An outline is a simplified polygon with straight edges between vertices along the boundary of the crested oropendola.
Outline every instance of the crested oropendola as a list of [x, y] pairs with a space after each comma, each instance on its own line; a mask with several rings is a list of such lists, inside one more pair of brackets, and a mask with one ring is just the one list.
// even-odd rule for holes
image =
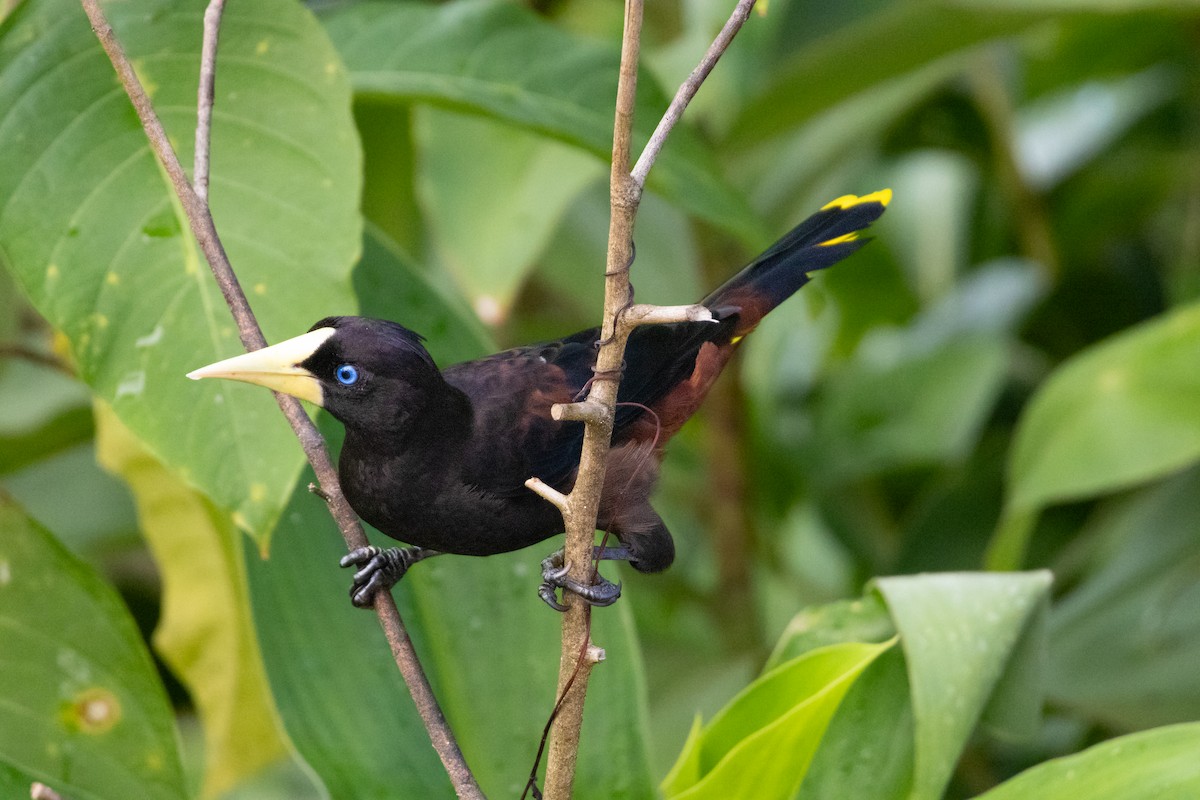
[[[533, 475], [565, 494], [576, 478], [583, 437], [582, 423], [552, 420], [551, 405], [573, 402], [592, 379], [600, 330], [594, 327], [559, 340], [521, 347], [440, 370], [423, 346], [421, 336], [396, 323], [363, 317], [328, 317], [299, 337], [190, 372], [189, 378], [221, 377], [258, 384], [321, 405], [344, 425], [346, 434], [339, 461], [340, 483], [351, 506], [365, 521], [412, 548], [359, 548], [342, 559], [342, 566], [359, 565], [350, 593], [356, 606], [371, 606], [375, 591], [389, 590], [413, 562], [441, 553], [482, 556], [524, 548], [563, 531], [559, 510], [524, 486]], [[810, 273], [833, 265], [866, 243], [857, 235], [881, 215], [892, 195], [886, 189], [862, 197], [846, 196], [827, 204], [701, 301], [714, 320], [639, 327], [629, 336], [597, 526], [615, 536], [620, 545], [597, 552], [600, 558], [627, 560], [639, 572], [661, 572], [674, 561], [672, 536], [649, 502], [666, 443], [696, 410], [739, 343], [766, 314], [808, 282]], [[619, 595], [619, 587], [604, 580], [590, 587], [573, 582], [552, 558], [543, 562], [542, 598], [558, 609], [554, 587], [566, 587], [595, 604], [611, 604]]]

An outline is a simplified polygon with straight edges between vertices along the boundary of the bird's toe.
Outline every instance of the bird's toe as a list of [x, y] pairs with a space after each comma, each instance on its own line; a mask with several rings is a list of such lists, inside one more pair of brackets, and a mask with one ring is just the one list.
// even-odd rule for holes
[[352, 566], [360, 566], [369, 562], [381, 552], [379, 548], [372, 546], [366, 546], [354, 549], [348, 553], [339, 560], [339, 566], [344, 568]]
[[574, 593], [591, 605], [602, 606], [612, 605], [621, 596], [621, 585], [612, 583], [598, 574], [594, 583], [586, 584], [569, 577], [570, 563], [564, 563], [562, 550], [542, 561], [542, 581], [538, 589], [538, 595], [550, 607], [563, 613], [567, 607], [559, 602], [557, 592], [560, 589]]

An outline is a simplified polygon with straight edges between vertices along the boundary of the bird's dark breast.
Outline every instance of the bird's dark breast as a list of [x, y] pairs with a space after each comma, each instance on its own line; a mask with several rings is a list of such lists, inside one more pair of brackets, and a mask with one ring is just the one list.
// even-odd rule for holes
[[459, 479], [456, 472], [447, 473], [418, 455], [402, 454], [384, 459], [359, 457], [353, 448], [344, 447], [339, 468], [344, 493], [353, 508], [365, 521], [389, 536], [409, 544], [455, 554], [483, 556], [520, 549], [562, 532], [561, 517], [556, 509], [531, 492], [513, 497], [500, 497]]

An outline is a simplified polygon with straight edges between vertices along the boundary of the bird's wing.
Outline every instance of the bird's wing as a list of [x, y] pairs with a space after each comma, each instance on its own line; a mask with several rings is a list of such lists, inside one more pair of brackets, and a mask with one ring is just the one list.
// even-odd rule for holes
[[524, 481], [535, 475], [559, 487], [572, 476], [574, 466], [559, 443], [567, 424], [552, 420], [549, 409], [556, 403], [571, 403], [591, 375], [591, 366], [595, 359], [594, 332], [586, 331], [568, 339], [516, 348], [478, 360], [447, 367], [443, 372], [444, 379], [470, 397], [474, 415], [473, 437], [464, 462], [464, 479], [495, 495], [512, 496], [526, 492]]
[[[469, 395], [474, 409], [474, 444], [465, 464], [466, 479], [495, 494], [508, 497], [526, 492], [524, 481], [534, 475], [556, 488], [568, 489], [578, 466], [583, 440], [583, 424], [575, 422], [556, 422], [549, 416], [554, 403], [569, 403], [581, 397], [593, 375], [599, 330], [589, 329], [562, 340], [513, 349], [483, 359], [449, 367], [443, 373], [447, 381]], [[645, 411], [692, 374], [701, 345], [728, 332], [728, 325], [704, 322], [640, 327], [629, 337], [614, 427], [614, 441], [620, 441], [631, 425], [645, 415]]]

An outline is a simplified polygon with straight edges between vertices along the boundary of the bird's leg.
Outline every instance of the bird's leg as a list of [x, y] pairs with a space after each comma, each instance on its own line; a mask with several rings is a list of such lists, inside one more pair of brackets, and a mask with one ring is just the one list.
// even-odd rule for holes
[[420, 547], [382, 549], [374, 546], [356, 548], [341, 559], [338, 564], [342, 567], [358, 566], [363, 567], [353, 575], [350, 596], [354, 605], [361, 608], [371, 608], [376, 592], [389, 591], [404, 575], [412, 565], [427, 558], [443, 554], [439, 551]]
[[[600, 606], [611, 606], [621, 595], [621, 585], [613, 583], [596, 573], [597, 582], [589, 585], [581, 583], [569, 577], [570, 564], [564, 563], [564, 552], [560, 549], [542, 561], [542, 582], [539, 587], [538, 594], [545, 603], [555, 610], [562, 612], [566, 611], [566, 607], [559, 602], [556, 593], [558, 589], [568, 590], [574, 593], [590, 604]], [[606, 547], [594, 546], [593, 551], [593, 559], [606, 560], [630, 560], [632, 553], [625, 547]]]

